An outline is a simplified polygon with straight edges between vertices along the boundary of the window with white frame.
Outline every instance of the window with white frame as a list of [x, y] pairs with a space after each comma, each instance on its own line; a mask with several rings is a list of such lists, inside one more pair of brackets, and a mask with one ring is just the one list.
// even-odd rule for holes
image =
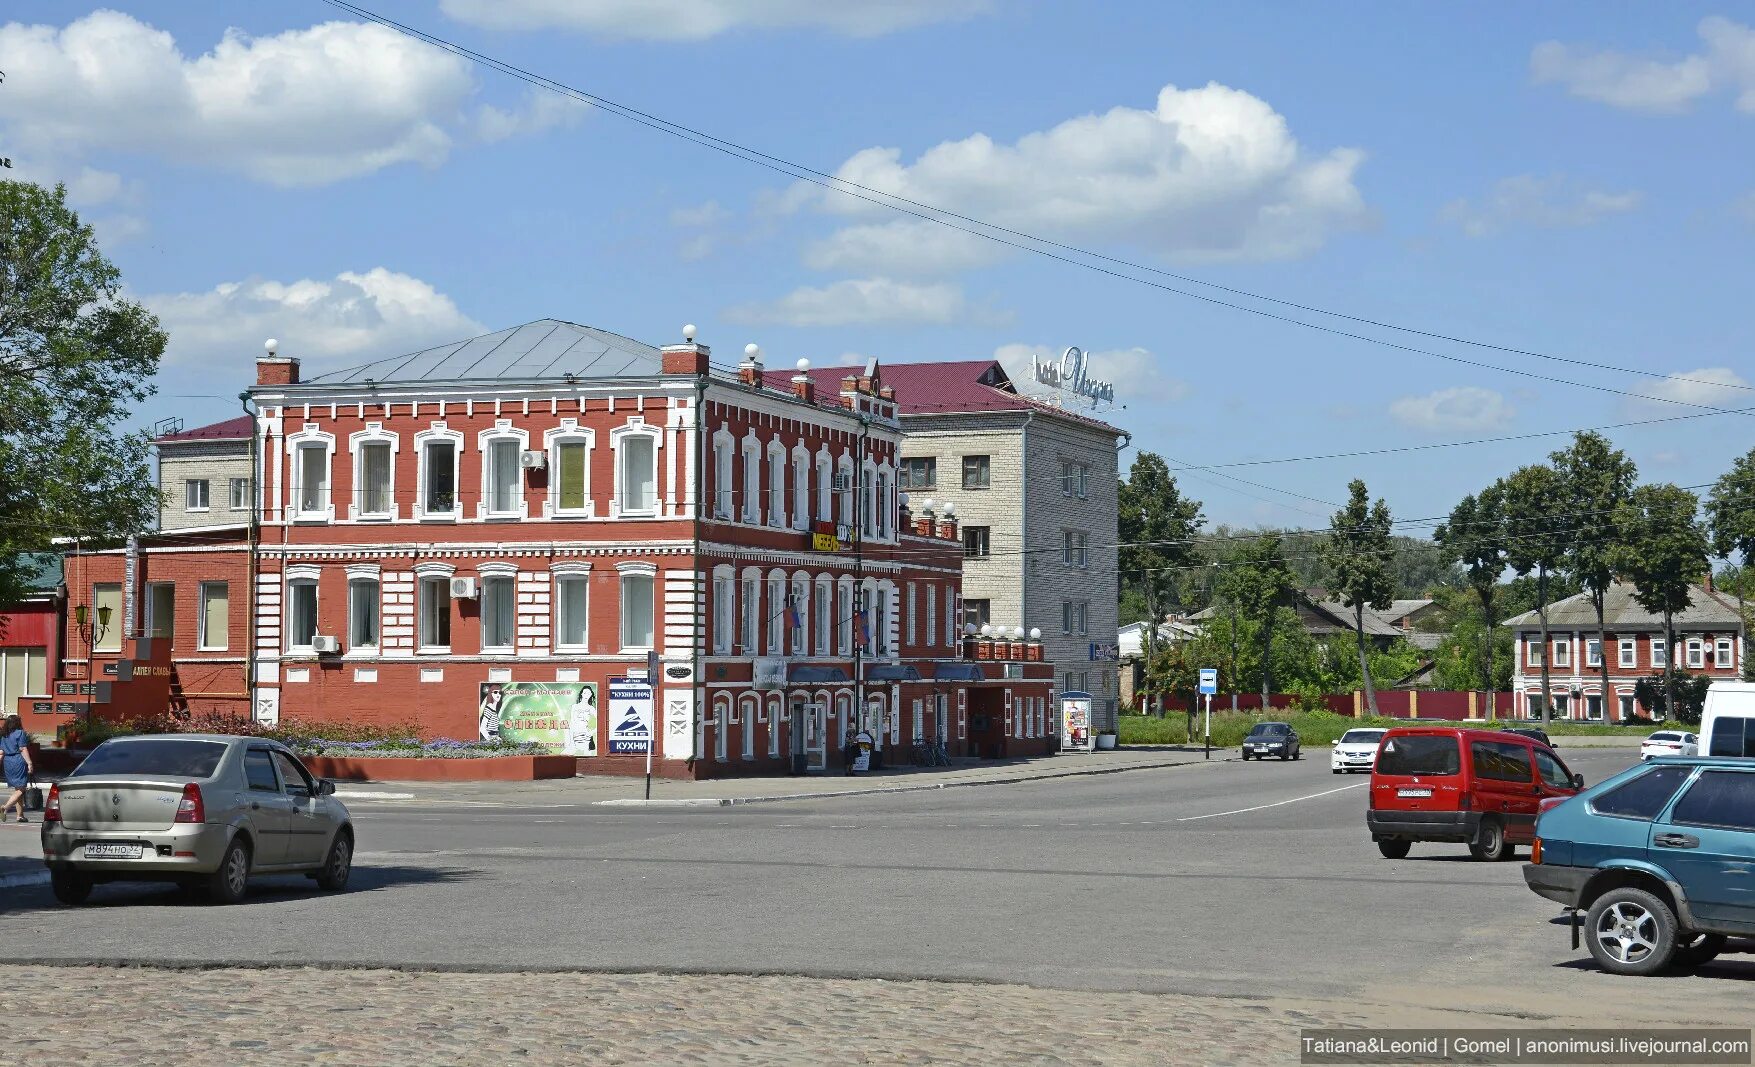
[[795, 578], [792, 584], [790, 606], [792, 615], [788, 620], [790, 635], [789, 646], [793, 655], [808, 655], [808, 646], [810, 603], [810, 587], [808, 581], [802, 578]]
[[1553, 641], [1553, 651], [1554, 659], [1552, 664], [1556, 667], [1565, 667], [1570, 665], [1570, 655], [1571, 647], [1569, 639], [1555, 637]]
[[199, 583], [198, 624], [198, 649], [205, 651], [225, 650], [229, 644], [229, 584], [222, 581], [207, 581]]
[[15, 646], [0, 649], [0, 707], [16, 708], [19, 700], [28, 697], [47, 697], [50, 687], [46, 646]]
[[813, 518], [818, 521], [833, 522], [832, 489], [832, 464], [827, 452], [818, 452], [816, 460], [816, 500]]
[[1063, 634], [1076, 635], [1084, 635], [1088, 633], [1088, 601], [1063, 601]]
[[890, 646], [890, 622], [894, 608], [894, 595], [892, 589], [886, 584], [880, 584], [875, 591], [875, 605], [870, 617], [872, 621], [872, 644], [877, 655], [888, 655], [892, 650]]
[[1714, 666], [1720, 669], [1729, 669], [1733, 667], [1733, 640], [1728, 637], [1718, 637], [1715, 642]]
[[742, 521], [751, 524], [759, 524], [761, 515], [760, 456], [754, 441], [750, 439], [745, 442], [743, 454], [743, 496], [741, 514]]
[[1585, 642], [1586, 648], [1586, 655], [1585, 666], [1593, 668], [1600, 667], [1602, 663], [1602, 647], [1599, 640], [1592, 638], [1587, 638]]
[[853, 589], [850, 579], [837, 582], [835, 616], [837, 633], [836, 642], [837, 654], [844, 656], [849, 655], [852, 647], [854, 602]]
[[1543, 651], [1539, 637], [1531, 636], [1525, 639], [1527, 665], [1540, 666], [1543, 662]]
[[783, 449], [776, 444], [771, 444], [768, 456], [768, 478], [767, 509], [769, 525], [778, 528], [783, 528], [786, 524], [785, 512], [787, 499], [786, 484], [786, 458]]
[[1089, 565], [1088, 533], [1084, 531], [1072, 530], [1064, 530], [1063, 535], [1063, 563], [1070, 566], [1085, 568]]
[[375, 650], [380, 644], [381, 593], [379, 579], [364, 574], [348, 578], [348, 646], [350, 650]]
[[1629, 637], [1620, 637], [1618, 641], [1618, 667], [1624, 669], [1632, 669], [1637, 667], [1637, 643], [1635, 638]]
[[556, 618], [555, 639], [557, 650], [584, 651], [588, 646], [589, 574], [580, 572], [558, 572], [555, 579], [555, 610]]
[[231, 510], [246, 510], [250, 507], [249, 478], [229, 478], [229, 505]]
[[958, 614], [956, 604], [956, 590], [948, 584], [944, 589], [944, 643], [947, 648], [952, 648], [956, 647]]
[[389, 518], [393, 508], [391, 487], [393, 450], [390, 441], [375, 440], [361, 443], [357, 451], [356, 498], [356, 518]]
[[715, 516], [722, 519], [730, 519], [733, 515], [733, 497], [734, 465], [732, 444], [729, 436], [715, 436], [714, 461]]
[[815, 629], [815, 654], [819, 656], [829, 655], [832, 651], [832, 633], [833, 615], [832, 602], [833, 594], [831, 585], [825, 581], [819, 581], [815, 587], [815, 600], [813, 614]]
[[655, 648], [655, 573], [651, 570], [624, 570], [620, 575], [620, 629], [621, 645], [624, 650], [642, 650]]
[[741, 608], [740, 651], [747, 655], [756, 655], [760, 653], [761, 618], [760, 613], [760, 596], [761, 582], [757, 572], [752, 570], [745, 573], [741, 585]]
[[185, 511], [207, 511], [210, 507], [210, 483], [208, 479], [185, 479]]
[[299, 445], [296, 453], [298, 481], [296, 503], [296, 510], [302, 516], [317, 516], [325, 513], [328, 502], [328, 452], [326, 444], [308, 443]]
[[436, 652], [449, 652], [451, 641], [452, 604], [448, 576], [427, 575], [420, 578], [417, 591], [418, 607], [418, 643], [421, 651]]
[[484, 453], [485, 509], [487, 515], [494, 517], [514, 517], [522, 512], [523, 481], [521, 464], [522, 440], [510, 437], [496, 437], [486, 440]]
[[616, 433], [618, 496], [618, 514], [625, 516], [648, 516], [657, 514], [657, 458], [658, 438], [656, 432], [637, 432], [630, 430]]
[[318, 588], [315, 577], [301, 577], [289, 580], [287, 584], [287, 647], [289, 651], [311, 652], [317, 631]]
[[793, 527], [800, 531], [808, 529], [811, 518], [810, 512], [811, 498], [809, 480], [810, 465], [807, 454], [801, 449], [794, 452], [792, 468], [793, 490]]
[[782, 655], [787, 647], [785, 642], [787, 582], [783, 576], [770, 575], [767, 587], [767, 635], [766, 649], [769, 655]]
[[483, 651], [511, 652], [515, 642], [516, 600], [515, 587], [515, 576], [511, 574], [487, 574], [480, 579], [480, 597], [481, 644]]
[[1688, 669], [1699, 669], [1705, 666], [1705, 645], [1703, 640], [1699, 638], [1689, 638], [1686, 643], [1686, 665]]
[[422, 479], [421, 492], [421, 505], [423, 513], [429, 517], [455, 517], [459, 511], [457, 491], [458, 446], [454, 440], [443, 438], [425, 440], [421, 452]]
[[589, 462], [591, 443], [587, 436], [566, 436], [554, 439], [551, 448], [551, 513], [563, 515], [578, 515], [586, 512], [589, 505]]
[[1651, 666], [1655, 668], [1663, 668], [1668, 666], [1667, 643], [1667, 638], [1655, 637], [1651, 639]]
[[886, 539], [891, 536], [891, 522], [894, 511], [890, 498], [891, 488], [888, 475], [881, 471], [875, 474], [874, 501], [876, 514], [874, 524], [877, 538]]
[[929, 585], [925, 588], [924, 604], [925, 610], [925, 629], [924, 644], [929, 647], [936, 645], [937, 641], [937, 603], [933, 587]]
[[904, 607], [903, 612], [904, 618], [905, 640], [906, 645], [911, 646], [917, 643], [916, 619], [917, 603], [917, 589], [915, 583], [908, 581], [905, 585]]
[[1089, 468], [1087, 464], [1069, 460], [1062, 463], [1061, 491], [1064, 496], [1082, 499], [1087, 498]]
[[856, 487], [851, 460], [844, 455], [836, 465], [835, 476], [841, 487], [835, 494], [834, 506], [836, 510], [835, 520], [838, 524], [852, 529], [856, 526], [855, 501], [854, 495]]

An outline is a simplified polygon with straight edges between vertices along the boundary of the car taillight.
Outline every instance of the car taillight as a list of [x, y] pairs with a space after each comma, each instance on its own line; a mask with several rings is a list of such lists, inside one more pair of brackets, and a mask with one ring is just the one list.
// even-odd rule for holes
[[1542, 839], [1538, 837], [1534, 839], [1531, 852], [1531, 863], [1539, 865], [1542, 861]]
[[200, 824], [206, 821], [202, 794], [198, 785], [192, 782], [185, 785], [178, 806], [174, 821], [176, 823], [185, 823]]
[[42, 819], [44, 823], [57, 823], [61, 821], [61, 809], [59, 787], [58, 783], [52, 784], [46, 799]]

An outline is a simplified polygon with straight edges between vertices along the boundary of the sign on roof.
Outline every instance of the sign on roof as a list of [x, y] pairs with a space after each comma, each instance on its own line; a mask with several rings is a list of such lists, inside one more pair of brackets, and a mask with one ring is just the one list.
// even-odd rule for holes
[[1033, 377], [1038, 383], [1088, 399], [1093, 405], [1100, 401], [1114, 402], [1114, 386], [1112, 382], [1097, 380], [1089, 376], [1089, 356], [1077, 347], [1067, 347], [1058, 362], [1048, 362], [1032, 355], [1031, 372]]

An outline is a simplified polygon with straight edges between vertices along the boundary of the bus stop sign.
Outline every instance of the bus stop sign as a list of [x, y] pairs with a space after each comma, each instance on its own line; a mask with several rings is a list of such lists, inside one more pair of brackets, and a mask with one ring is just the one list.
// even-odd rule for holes
[[1199, 670], [1199, 693], [1205, 695], [1215, 695], [1218, 690], [1218, 673], [1216, 668], [1204, 668]]

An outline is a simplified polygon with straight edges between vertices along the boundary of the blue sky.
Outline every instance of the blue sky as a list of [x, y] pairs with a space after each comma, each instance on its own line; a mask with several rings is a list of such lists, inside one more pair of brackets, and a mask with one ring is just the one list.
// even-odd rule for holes
[[[1718, 407], [1752, 407], [1749, 298], [1755, 219], [1755, 20], [1734, 6], [1554, 4], [1494, 11], [1455, 5], [1089, 5], [1026, 0], [665, 0], [384, 0], [375, 10], [531, 70], [764, 151], [1032, 233], [1224, 285], [1446, 334], [1688, 379], [1628, 375], [1446, 344], [1443, 351], [1564, 379]], [[1510, 375], [1306, 330], [973, 242], [795, 187], [788, 179], [539, 92], [308, 0], [273, 5], [121, 4], [105, 9], [23, 0], [0, 23], [0, 148], [22, 177], [65, 180], [129, 282], [173, 330], [160, 393], [142, 415], [204, 421], [230, 415], [265, 336], [319, 369], [552, 315], [665, 344], [691, 321], [724, 362], [758, 340], [773, 363], [994, 357], [1083, 346], [1127, 406], [1107, 413], [1140, 447], [1203, 465], [1612, 424], [1701, 410]], [[1188, 470], [1187, 487], [1218, 521], [1320, 526], [1356, 475], [1405, 519], [1442, 514], [1463, 494], [1560, 444], [1554, 439], [1226, 470], [1272, 490]], [[1750, 416], [1730, 414], [1611, 432], [1651, 480], [1708, 483], [1752, 443]]]

